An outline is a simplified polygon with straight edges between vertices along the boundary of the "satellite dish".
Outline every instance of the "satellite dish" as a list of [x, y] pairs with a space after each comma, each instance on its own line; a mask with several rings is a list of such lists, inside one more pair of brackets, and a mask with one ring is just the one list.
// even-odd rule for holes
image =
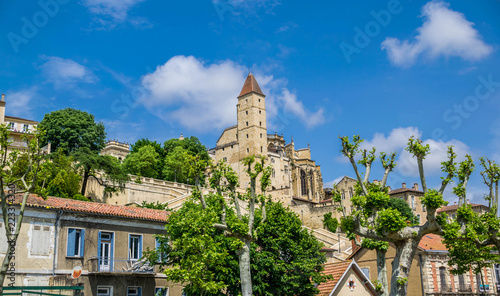
[[75, 267], [74, 267], [72, 271], [71, 278], [75, 279], [79, 278], [82, 272], [82, 267], [78, 266], [77, 266]]

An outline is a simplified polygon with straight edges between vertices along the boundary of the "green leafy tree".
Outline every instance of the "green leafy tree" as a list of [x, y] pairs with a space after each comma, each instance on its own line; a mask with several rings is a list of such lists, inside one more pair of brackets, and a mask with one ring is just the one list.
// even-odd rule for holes
[[64, 154], [61, 149], [58, 149], [56, 153], [53, 154], [53, 160], [47, 160], [43, 165], [43, 169], [40, 173], [45, 175], [43, 182], [48, 187], [43, 192], [51, 196], [66, 198], [72, 198], [80, 192], [80, 187], [81, 177], [78, 173], [73, 164], [74, 162], [73, 158]]
[[[43, 158], [39, 139], [43, 137], [43, 132], [36, 130], [32, 133], [23, 135], [22, 139], [26, 144], [25, 150], [20, 154], [15, 151], [11, 145], [10, 137], [10, 133], [7, 125], [3, 124], [0, 127], [0, 189], [0, 204], [2, 212], [3, 224], [5, 228], [6, 237], [0, 239], [8, 241], [8, 250], [2, 261], [0, 269], [0, 293], [1, 295], [5, 277], [11, 261], [14, 256], [9, 250], [15, 249], [18, 237], [23, 220], [27, 201], [29, 194], [35, 192], [40, 164]], [[15, 216], [8, 204], [14, 203], [15, 197], [14, 191], [17, 187], [16, 193], [21, 195], [21, 200], [18, 205], [20, 206], [19, 212]], [[14, 174], [11, 168], [16, 168], [17, 172]], [[8, 155], [13, 152], [14, 154]]]
[[159, 153], [156, 152], [154, 147], [149, 145], [145, 145], [138, 149], [138, 151], [130, 153], [125, 159], [123, 164], [127, 172], [131, 174], [152, 178], [158, 178], [157, 165], [159, 162]]
[[335, 233], [336, 232], [339, 225], [337, 218], [332, 217], [332, 213], [325, 213], [323, 219], [323, 224], [324, 228], [331, 232]]
[[[163, 174], [164, 161], [166, 153], [161, 144], [151, 140], [142, 138], [144, 139], [142, 139], [137, 140], [134, 144], [131, 145], [131, 154], [137, 153], [142, 147], [146, 146], [150, 146], [154, 148], [154, 150], [158, 155], [157, 160], [158, 160], [154, 166], [155, 176], [154, 178], [164, 179]], [[146, 177], [150, 177], [145, 175], [144, 175]]]
[[153, 202], [149, 202], [143, 201], [141, 205], [139, 207], [151, 209], [166, 210], [168, 211], [169, 210], [168, 205], [167, 203], [160, 203], [159, 201]]
[[165, 142], [163, 148], [165, 152], [165, 155], [168, 155], [174, 151], [176, 147], [182, 147], [188, 154], [193, 156], [197, 155], [203, 160], [208, 161], [209, 157], [206, 146], [203, 145], [197, 137], [191, 136], [181, 140], [174, 138], [169, 140]]
[[72, 153], [81, 148], [87, 148], [93, 151], [99, 151], [104, 148], [106, 135], [103, 123], [96, 123], [93, 115], [86, 112], [70, 108], [66, 108], [46, 114], [38, 126], [46, 132], [41, 140], [40, 145], [44, 146], [51, 142], [51, 152], [55, 152], [57, 149], [61, 148], [68, 154]]
[[[241, 286], [239, 278], [234, 275], [239, 273], [238, 254], [239, 239], [224, 235], [224, 231], [214, 228], [212, 224], [219, 223], [222, 211], [218, 196], [212, 194], [205, 197], [207, 205], [205, 211], [197, 199], [189, 199], [178, 212], [172, 213], [166, 225], [166, 235], [157, 236], [161, 244], [159, 250], [149, 251], [147, 255], [151, 263], [159, 262], [162, 269], [168, 266], [164, 271], [168, 279], [177, 282], [187, 282], [184, 292], [188, 295], [241, 295]], [[303, 228], [300, 220], [296, 214], [279, 203], [268, 202], [267, 207], [267, 221], [261, 224], [262, 215], [259, 209], [256, 214], [256, 240], [251, 243], [251, 267], [253, 295], [316, 295], [318, 291], [314, 284], [324, 282], [327, 278], [320, 273], [326, 257], [320, 252], [322, 245], [315, 238]], [[235, 213], [228, 207], [228, 218]]]
[[[189, 155], [185, 149], [181, 146], [177, 146], [170, 152], [166, 155], [164, 162], [163, 174], [165, 178], [165, 180], [178, 182], [183, 183], [188, 183], [189, 173], [188, 164], [188, 157]], [[190, 183], [194, 183], [192, 179]]]
[[474, 165], [470, 157], [463, 161], [457, 170], [459, 182], [453, 191], [458, 197], [461, 205], [457, 210], [456, 219], [451, 220], [443, 227], [444, 235], [444, 241], [449, 251], [450, 260], [449, 264], [452, 268], [451, 272], [455, 274], [464, 274], [470, 270], [477, 274], [481, 275], [482, 286], [484, 283], [484, 278], [483, 271], [485, 267], [490, 267], [495, 263], [500, 263], [498, 252], [500, 248], [498, 233], [500, 226], [500, 219], [498, 216], [498, 183], [500, 179], [500, 167], [493, 161], [484, 158], [480, 158], [481, 166], [485, 169], [481, 173], [484, 183], [489, 187], [489, 194], [486, 195], [486, 199], [489, 203], [489, 211], [481, 214], [474, 212], [471, 206], [466, 203], [466, 187], [470, 176], [474, 169]]
[[[395, 157], [394, 153], [389, 157], [384, 152], [380, 156], [384, 173], [381, 184], [377, 185], [368, 183], [371, 166], [374, 160], [375, 150], [362, 153], [359, 163], [366, 167], [363, 181], [355, 160], [356, 156], [360, 151], [359, 147], [363, 140], [358, 136], [353, 136], [352, 141], [347, 137], [341, 137], [342, 148], [341, 152], [347, 157], [352, 165], [358, 181], [359, 190], [351, 200], [355, 208], [350, 215], [345, 215], [341, 220], [341, 227], [353, 240], [358, 236], [364, 240], [369, 239], [366, 244], [377, 251], [378, 280], [382, 295], [407, 295], [407, 283], [412, 261], [420, 241], [423, 236], [430, 233], [442, 234], [441, 224], [444, 224], [444, 218], [436, 216], [436, 210], [446, 204], [442, 195], [447, 185], [455, 175], [454, 151], [450, 146], [448, 152], [449, 160], [443, 163], [442, 169], [447, 175], [443, 180], [440, 190], [428, 190], [424, 172], [423, 161], [428, 154], [430, 149], [428, 145], [423, 145], [419, 139], [410, 138], [406, 150], [416, 158], [424, 196], [421, 201], [427, 208], [427, 222], [421, 226], [408, 223], [408, 216], [394, 205], [390, 206], [391, 200], [387, 192], [385, 183], [389, 174], [396, 165], [394, 161]], [[390, 289], [383, 279], [386, 273], [385, 258], [385, 250], [388, 243], [393, 243], [396, 249], [395, 257], [392, 263], [392, 273], [390, 283]]]

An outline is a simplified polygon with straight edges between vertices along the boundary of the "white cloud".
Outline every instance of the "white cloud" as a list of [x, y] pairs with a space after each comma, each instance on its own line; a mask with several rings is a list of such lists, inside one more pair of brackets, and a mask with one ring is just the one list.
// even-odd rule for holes
[[122, 23], [128, 20], [134, 25], [150, 25], [146, 19], [137, 17], [133, 18], [128, 17], [129, 11], [135, 6], [145, 0], [83, 0], [82, 3], [88, 8], [90, 12], [100, 17], [96, 19], [99, 24], [108, 29], [112, 29], [118, 23]]
[[[139, 99], [153, 114], [168, 122], [177, 123], [192, 130], [201, 131], [219, 130], [236, 123], [236, 111], [237, 97], [245, 80], [247, 73], [247, 68], [230, 60], [210, 64], [206, 64], [192, 56], [174, 56], [163, 65], [159, 66], [154, 72], [146, 75], [142, 78], [142, 83], [148, 94]], [[276, 79], [270, 75], [265, 76], [255, 74], [256, 78], [266, 96], [266, 104], [268, 121], [279, 114], [281, 108], [285, 111], [297, 117], [308, 126], [314, 126], [324, 121], [322, 108], [314, 113], [307, 111], [297, 97], [285, 87], [286, 81], [282, 79]], [[277, 89], [281, 89], [279, 93], [273, 93]]]
[[77, 82], [91, 83], [95, 82], [98, 78], [88, 68], [70, 59], [66, 59], [58, 57], [45, 57], [46, 62], [40, 67], [44, 75], [48, 82], [52, 83], [57, 88], [64, 88], [73, 87]]
[[342, 175], [331, 181], [324, 183], [324, 188], [333, 188], [334, 184], [335, 185], [343, 179], [346, 176]]
[[403, 177], [415, 177], [419, 176], [417, 162], [409, 152], [405, 151], [409, 138], [413, 136], [422, 139], [424, 145], [429, 145], [430, 149], [430, 153], [424, 160], [424, 170], [427, 176], [439, 174], [441, 170], [441, 162], [446, 161], [448, 146], [454, 146], [454, 151], [457, 155], [456, 161], [462, 161], [466, 154], [471, 154], [470, 148], [464, 143], [455, 139], [445, 142], [422, 138], [422, 132], [414, 127], [401, 127], [392, 130], [388, 136], [377, 132], [371, 140], [365, 140], [360, 147], [363, 149], [371, 149], [371, 147], [377, 147], [377, 157], [380, 151], [388, 153], [395, 152], [398, 154], [396, 162], [397, 164], [395, 172]]
[[406, 40], [402, 41], [396, 38], [387, 38], [382, 44], [382, 49], [387, 51], [390, 61], [394, 64], [400, 66], [408, 66], [414, 63], [420, 54], [426, 54], [432, 58], [436, 58], [440, 56], [451, 57], [460, 57], [465, 60], [472, 61], [478, 60], [488, 55], [492, 52], [492, 47], [484, 43], [480, 35], [477, 30], [473, 28], [474, 23], [468, 21], [462, 13], [449, 9], [449, 4], [441, 1], [430, 1], [422, 9], [423, 25], [417, 29], [418, 34], [413, 41]]
[[33, 105], [33, 99], [38, 96], [37, 91], [37, 87], [32, 87], [28, 89], [24, 89], [16, 91], [10, 91], [6, 93], [6, 99], [5, 97], [6, 105], [6, 115], [21, 117], [24, 117], [31, 120]]

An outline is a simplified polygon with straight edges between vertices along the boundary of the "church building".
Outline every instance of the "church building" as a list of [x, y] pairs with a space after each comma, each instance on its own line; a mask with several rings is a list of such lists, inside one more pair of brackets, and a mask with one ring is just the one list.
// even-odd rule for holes
[[283, 135], [273, 134], [268, 134], [267, 129], [266, 116], [265, 97], [253, 74], [249, 73], [236, 102], [237, 124], [224, 130], [218, 140], [215, 147], [209, 151], [215, 161], [224, 160], [239, 174], [241, 188], [247, 188], [250, 181], [241, 160], [250, 155], [265, 155], [267, 163], [272, 167], [271, 187], [267, 190], [274, 200], [280, 200], [289, 205], [292, 198], [298, 198], [307, 201], [318, 202], [324, 199], [322, 175], [320, 168], [311, 157], [311, 151], [309, 147], [296, 150], [293, 138], [291, 142], [286, 144]]

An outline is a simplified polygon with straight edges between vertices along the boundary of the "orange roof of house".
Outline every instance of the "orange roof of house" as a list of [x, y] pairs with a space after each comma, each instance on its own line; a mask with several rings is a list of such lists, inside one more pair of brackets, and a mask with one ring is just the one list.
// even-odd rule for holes
[[[454, 205], [448, 206], [444, 206], [438, 209], [437, 212], [444, 212], [448, 211], [457, 210], [459, 206], [460, 205], [455, 204]], [[489, 208], [488, 206], [480, 204], [476, 204], [470, 203], [470, 206], [474, 208], [475, 207], [481, 207]]]
[[259, 86], [253, 74], [251, 72], [247, 77], [239, 96], [238, 97], [254, 92], [262, 95], [265, 96]]
[[333, 279], [325, 283], [321, 283], [318, 287], [320, 291], [319, 295], [329, 295], [335, 287], [352, 262], [352, 260], [347, 261], [333, 263], [325, 264], [323, 273], [327, 275], [332, 275]]
[[[142, 220], [146, 220], [162, 222], [166, 222], [169, 214], [167, 211], [135, 207], [113, 205], [102, 203], [84, 201], [55, 197], [49, 197], [45, 199], [36, 195], [30, 194], [26, 205], [29, 207], [38, 208], [55, 209], [78, 213], [97, 214], [107, 216], [128, 218]], [[17, 194], [15, 198], [14, 204], [19, 205], [22, 201], [22, 194]]]
[[424, 235], [419, 243], [419, 248], [430, 251], [448, 251], [448, 250], [443, 242], [443, 238], [441, 236], [434, 234], [427, 234], [425, 235]]

